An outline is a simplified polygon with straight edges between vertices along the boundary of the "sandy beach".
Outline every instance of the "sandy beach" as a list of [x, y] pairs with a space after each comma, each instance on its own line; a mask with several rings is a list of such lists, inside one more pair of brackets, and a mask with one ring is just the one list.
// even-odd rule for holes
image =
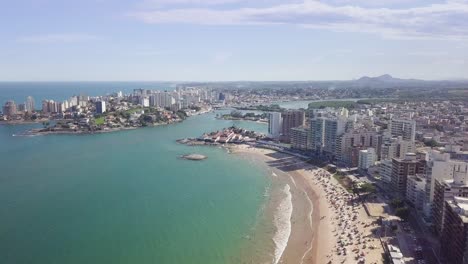
[[[233, 154], [238, 154], [253, 160], [258, 160], [268, 167], [272, 174], [273, 186], [266, 210], [266, 214], [273, 220], [274, 231], [271, 232], [274, 248], [271, 254], [271, 263], [298, 263], [302, 264], [343, 263], [382, 263], [382, 250], [378, 241], [372, 234], [375, 219], [367, 216], [361, 204], [336, 181], [329, 172], [305, 162], [293, 156], [266, 149], [255, 148], [245, 145], [236, 145], [229, 148]], [[284, 218], [290, 218], [289, 224]]]

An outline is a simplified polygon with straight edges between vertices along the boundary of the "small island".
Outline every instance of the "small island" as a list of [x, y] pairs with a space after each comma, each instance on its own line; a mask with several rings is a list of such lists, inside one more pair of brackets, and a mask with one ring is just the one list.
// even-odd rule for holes
[[199, 161], [207, 159], [207, 156], [199, 154], [188, 154], [187, 155], [183, 155], [180, 157], [187, 160], [198, 161]]

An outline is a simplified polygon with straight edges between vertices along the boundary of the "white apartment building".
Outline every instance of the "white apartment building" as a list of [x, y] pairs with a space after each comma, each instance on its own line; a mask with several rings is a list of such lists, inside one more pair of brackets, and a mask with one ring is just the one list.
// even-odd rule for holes
[[277, 112], [272, 112], [274, 113], [269, 113], [268, 120], [268, 133], [269, 137], [276, 139], [279, 139], [282, 127], [282, 118], [281, 113]]
[[425, 207], [425, 196], [426, 184], [425, 175], [415, 175], [413, 176], [408, 176], [407, 180], [407, 184], [406, 199], [418, 210], [423, 211]]
[[374, 148], [367, 148], [369, 149], [359, 151], [359, 163], [358, 168], [362, 170], [366, 170], [373, 166], [375, 164], [377, 156]]

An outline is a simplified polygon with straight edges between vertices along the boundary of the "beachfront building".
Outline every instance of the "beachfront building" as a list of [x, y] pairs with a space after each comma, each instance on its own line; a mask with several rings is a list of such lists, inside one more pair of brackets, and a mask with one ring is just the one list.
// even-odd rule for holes
[[53, 101], [54, 100], [45, 100], [43, 101], [42, 102], [42, 112], [46, 114], [51, 113], [58, 113], [63, 112], [63, 108], [61, 103]]
[[321, 153], [324, 145], [324, 119], [322, 118], [312, 118], [311, 120], [310, 118], [310, 123], [311, 143], [311, 150], [316, 153]]
[[408, 176], [407, 181], [406, 200], [416, 209], [420, 211], [423, 211], [425, 207], [425, 198], [426, 182], [425, 175], [423, 174], [415, 174], [417, 175]]
[[33, 98], [34, 97], [28, 96], [25, 103], [25, 111], [29, 112], [30, 113], [35, 111], [35, 102]]
[[[449, 200], [455, 197], [468, 197], [468, 163], [451, 161], [450, 163], [455, 166], [447, 166], [445, 172], [448, 174], [444, 178], [450, 177], [452, 178], [448, 179], [444, 179], [442, 176], [441, 179], [434, 177], [434, 193], [432, 205], [432, 213], [433, 221], [436, 233], [440, 234], [442, 233], [444, 217], [445, 208], [445, 201]], [[450, 170], [450, 172], [446, 171], [446, 170]]]
[[17, 107], [14, 101], [10, 100], [11, 101], [7, 101], [3, 107], [2, 111], [3, 113], [3, 115], [8, 116], [8, 117], [13, 116], [17, 114]]
[[305, 125], [305, 112], [301, 110], [288, 110], [288, 111], [281, 113], [282, 122], [280, 139], [285, 142], [290, 142], [291, 134], [291, 129], [297, 127], [301, 127]]
[[416, 122], [413, 120], [397, 119], [395, 118], [390, 121], [390, 133], [393, 137], [397, 137], [401, 136], [404, 140], [415, 142], [416, 128]]
[[279, 139], [281, 133], [282, 123], [282, 118], [281, 113], [277, 112], [273, 112], [268, 114], [268, 136], [274, 139]]
[[381, 177], [382, 182], [386, 185], [383, 185], [388, 187], [388, 184], [392, 183], [391, 182], [392, 174], [392, 160], [382, 160], [379, 164], [379, 174]]
[[407, 182], [408, 176], [413, 176], [417, 174], [425, 174], [425, 170], [426, 164], [425, 160], [418, 159], [416, 154], [412, 153], [407, 153], [403, 159], [397, 158], [392, 158], [392, 167], [391, 188], [395, 196], [403, 198], [406, 196], [407, 186]]
[[291, 148], [299, 150], [305, 151], [310, 149], [310, 145], [311, 137], [310, 128], [304, 127], [291, 128], [291, 138], [290, 140], [291, 144]]
[[334, 160], [336, 156], [337, 144], [337, 138], [345, 132], [346, 125], [347, 123], [345, 118], [339, 117], [334, 118], [325, 118], [324, 123], [324, 144], [323, 151], [325, 155]]
[[98, 114], [102, 114], [106, 112], [106, 102], [104, 101], [97, 101], [95, 105], [96, 109], [96, 113]]
[[376, 153], [374, 148], [367, 148], [369, 149], [359, 151], [359, 163], [358, 168], [365, 171], [374, 165], [376, 161]]
[[339, 164], [350, 167], [358, 167], [359, 157], [359, 151], [364, 150], [370, 147], [374, 149], [377, 158], [378, 149], [381, 136], [375, 131], [370, 131], [363, 129], [352, 129], [343, 134], [337, 138], [336, 147], [336, 158]]
[[443, 229], [441, 237], [441, 253], [444, 263], [459, 264], [464, 264], [468, 263], [468, 198], [455, 197], [452, 199], [445, 201], [445, 209]]
[[450, 154], [432, 150], [428, 155], [427, 170], [426, 177], [429, 184], [427, 188], [427, 201], [430, 205], [433, 202], [435, 193], [435, 184], [437, 180], [440, 184], [441, 183], [446, 180], [450, 180], [454, 179], [457, 174], [462, 173], [467, 163], [466, 161], [454, 160], [450, 159]]

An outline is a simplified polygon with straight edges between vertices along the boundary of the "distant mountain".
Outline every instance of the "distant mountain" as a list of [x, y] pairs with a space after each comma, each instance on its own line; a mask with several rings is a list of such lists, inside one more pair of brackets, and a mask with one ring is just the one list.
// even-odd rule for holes
[[388, 74], [386, 74], [376, 77], [370, 77], [366, 76], [359, 78], [361, 79], [355, 80], [358, 82], [410, 82], [421, 81], [423, 80], [409, 79], [405, 79], [395, 78]]

